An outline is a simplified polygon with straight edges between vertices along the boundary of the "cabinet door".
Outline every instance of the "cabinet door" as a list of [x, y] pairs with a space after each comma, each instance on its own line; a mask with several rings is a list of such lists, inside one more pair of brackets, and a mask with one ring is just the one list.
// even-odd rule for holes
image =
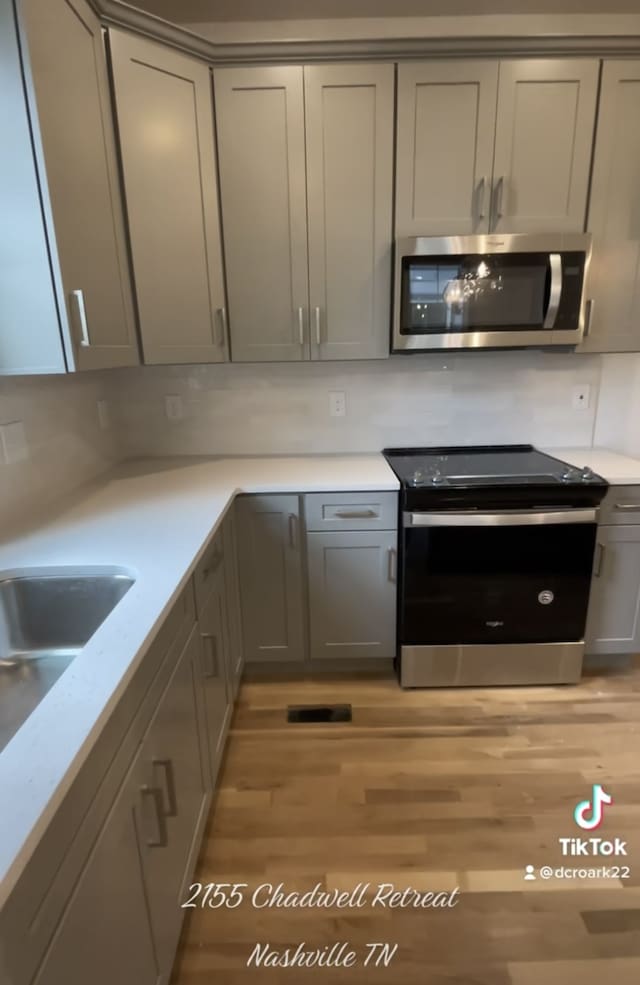
[[397, 531], [337, 531], [330, 533], [307, 533], [309, 586], [311, 659], [355, 657], [394, 657], [396, 649], [396, 569]]
[[492, 210], [492, 226], [494, 230], [507, 233], [582, 232], [585, 222], [597, 96], [599, 65], [598, 60], [525, 59], [500, 62]]
[[219, 219], [210, 72], [206, 65], [168, 48], [118, 31], [110, 31], [110, 44], [131, 244], [144, 359], [146, 363], [219, 362], [227, 359], [226, 319]]
[[601, 527], [598, 532], [598, 544], [596, 552], [596, 563], [590, 598], [586, 635], [586, 654], [620, 654], [640, 652], [640, 526], [619, 525]]
[[3, 218], [0, 236], [0, 374], [61, 373], [66, 368], [48, 252], [26, 103], [13, 5], [4, 1], [0, 6], [0, 93], [0, 214]]
[[400, 64], [398, 70], [397, 116], [396, 213], [396, 236], [441, 236], [488, 233], [495, 127], [498, 62], [460, 59], [452, 62], [436, 61]]
[[132, 295], [129, 273], [106, 62], [100, 22], [86, 0], [25, 0], [19, 5], [24, 14], [24, 25], [29, 56], [63, 291], [73, 342], [73, 362], [76, 369], [97, 369], [138, 363]]
[[302, 67], [266, 67], [252, 68], [221, 68], [214, 71], [220, 180], [232, 361], [288, 361], [309, 358], [307, 233], [303, 87]]
[[138, 767], [134, 765], [107, 819], [73, 894], [33, 985], [115, 985], [156, 985], [157, 973], [137, 842], [134, 809], [139, 784]]
[[202, 759], [199, 740], [199, 696], [201, 692], [201, 643], [198, 631], [194, 628], [141, 746], [139, 757], [143, 780], [139, 792], [136, 811], [143, 871], [157, 960], [161, 975], [168, 975], [173, 962], [181, 927], [179, 904], [184, 900], [184, 882], [189, 878], [208, 804], [210, 783]]
[[602, 84], [595, 149], [588, 227], [593, 236], [593, 249], [588, 286], [590, 305], [589, 333], [581, 349], [593, 352], [640, 351], [640, 60], [605, 62], [603, 69]]
[[223, 523], [224, 559], [226, 586], [227, 616], [229, 643], [229, 658], [228, 662], [230, 690], [230, 696], [232, 700], [237, 696], [244, 663], [241, 620], [239, 574], [238, 569], [238, 553], [235, 511], [233, 507]]
[[225, 574], [224, 567], [221, 566], [215, 576], [215, 583], [198, 620], [202, 643], [201, 665], [205, 699], [209, 755], [214, 783], [221, 759], [232, 707], [232, 685], [229, 672], [229, 656]]
[[238, 502], [239, 566], [244, 650], [246, 662], [289, 661], [302, 661], [304, 657], [302, 571], [299, 528], [300, 522], [298, 496], [268, 495], [242, 497]]
[[389, 354], [391, 279], [394, 66], [358, 64], [304, 67], [304, 79], [309, 247], [309, 294], [312, 358], [325, 359], [386, 358]]

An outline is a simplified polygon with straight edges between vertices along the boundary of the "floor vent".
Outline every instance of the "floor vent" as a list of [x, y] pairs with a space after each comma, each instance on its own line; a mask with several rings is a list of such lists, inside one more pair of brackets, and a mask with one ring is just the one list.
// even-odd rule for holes
[[352, 721], [352, 708], [350, 704], [343, 705], [317, 705], [287, 706], [287, 723], [325, 723], [348, 722]]

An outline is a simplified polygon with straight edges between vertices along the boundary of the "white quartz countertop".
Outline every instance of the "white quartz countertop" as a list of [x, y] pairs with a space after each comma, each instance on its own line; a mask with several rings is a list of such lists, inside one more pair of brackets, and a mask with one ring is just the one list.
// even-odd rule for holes
[[237, 493], [262, 493], [397, 490], [400, 485], [381, 454], [250, 458], [143, 460], [125, 465], [78, 492], [61, 507], [18, 532], [0, 539], [0, 578], [28, 569], [74, 566], [114, 566], [134, 574], [132, 587], [0, 754], [0, 907], [5, 902], [45, 829], [154, 638], [167, 614]]
[[546, 452], [576, 467], [588, 467], [604, 478], [612, 485], [629, 485], [640, 484], [640, 460], [629, 457], [601, 448], [546, 448]]

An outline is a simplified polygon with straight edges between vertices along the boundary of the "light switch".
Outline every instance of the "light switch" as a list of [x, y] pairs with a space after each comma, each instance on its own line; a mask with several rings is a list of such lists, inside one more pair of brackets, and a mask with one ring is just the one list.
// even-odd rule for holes
[[22, 421], [15, 421], [0, 426], [0, 437], [2, 457], [5, 464], [14, 464], [22, 462], [29, 458], [29, 452], [24, 425]]

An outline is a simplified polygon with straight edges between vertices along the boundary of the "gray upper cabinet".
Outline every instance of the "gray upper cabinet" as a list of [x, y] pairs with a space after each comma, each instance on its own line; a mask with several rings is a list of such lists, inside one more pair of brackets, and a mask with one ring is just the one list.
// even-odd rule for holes
[[586, 654], [631, 654], [640, 652], [640, 525], [621, 524], [601, 526], [598, 532], [598, 546], [596, 552], [596, 563], [590, 599], [586, 635]]
[[232, 68], [215, 69], [214, 76], [222, 212], [232, 354], [233, 361], [302, 360], [308, 352], [308, 280], [303, 80], [302, 67]]
[[594, 161], [588, 227], [593, 236], [593, 248], [589, 280], [589, 329], [581, 350], [593, 352], [619, 352], [640, 350], [640, 60], [604, 62]]
[[227, 359], [226, 316], [220, 233], [210, 73], [207, 65], [163, 46], [117, 31], [110, 31], [110, 45], [135, 282], [145, 363], [221, 362]]
[[380, 358], [389, 355], [393, 125], [393, 66], [363, 64], [354, 65], [224, 68], [214, 70], [221, 196], [232, 355], [234, 361]]
[[294, 495], [241, 496], [237, 501], [238, 546], [244, 654], [246, 662], [302, 661], [305, 657], [300, 518], [299, 496]]
[[393, 111], [394, 67], [388, 64], [370, 65], [305, 66], [304, 77], [309, 251], [309, 297], [311, 358], [328, 359], [384, 358], [388, 355], [389, 345], [393, 164]]
[[490, 61], [458, 60], [453, 62], [435, 60], [430, 62], [402, 63], [398, 66], [397, 99], [396, 230], [399, 237], [483, 234], [488, 232], [493, 161], [498, 63]]
[[85, 985], [90, 982], [100, 985], [156, 985], [158, 978], [139, 855], [134, 810], [140, 783], [138, 766], [134, 765], [122, 788], [98, 838], [51, 943], [41, 968], [34, 981], [35, 985]]
[[66, 367], [43, 217], [39, 199], [38, 179], [25, 100], [17, 32], [11, 0], [0, 0], [0, 134], [0, 213], [3, 217], [0, 238], [0, 374], [65, 372]]
[[458, 235], [491, 233], [578, 232], [584, 230], [597, 99], [599, 63], [594, 59], [529, 59], [497, 61], [460, 61], [399, 64], [398, 72], [396, 208], [396, 235], [401, 236]]
[[505, 233], [581, 232], [585, 226], [587, 200], [597, 100], [599, 65], [596, 59], [524, 59], [500, 62], [493, 179], [492, 226], [495, 231]]
[[380, 657], [393, 658], [396, 650], [396, 605], [397, 533], [396, 529], [386, 531], [370, 530], [311, 532], [307, 534], [310, 615], [310, 654], [312, 659]]
[[28, 62], [24, 64], [31, 107], [34, 143], [39, 166], [43, 204], [49, 230], [54, 276], [59, 292], [65, 339], [72, 340], [66, 352], [69, 368], [94, 369], [135, 364], [138, 359], [132, 296], [117, 164], [107, 68], [101, 26], [90, 5], [84, 0], [22, 0], [18, 8]]

